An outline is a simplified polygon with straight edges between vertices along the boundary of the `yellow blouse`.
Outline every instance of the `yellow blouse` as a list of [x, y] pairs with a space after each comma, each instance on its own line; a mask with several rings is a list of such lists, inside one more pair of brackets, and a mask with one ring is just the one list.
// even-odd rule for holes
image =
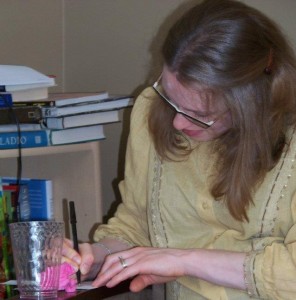
[[120, 185], [122, 201], [114, 217], [109, 220], [108, 225], [99, 226], [94, 237], [97, 241], [107, 236], [119, 239], [131, 245], [177, 248], [205, 248], [248, 252], [244, 267], [247, 291], [224, 288], [193, 277], [183, 277], [167, 285], [167, 299], [185, 299], [242, 300], [252, 298], [265, 299], [296, 300], [296, 295], [296, 163], [296, 133], [290, 132], [290, 147], [283, 155], [276, 167], [270, 171], [254, 195], [254, 205], [251, 205], [248, 211], [249, 222], [239, 222], [232, 217], [223, 203], [219, 201], [215, 201], [209, 192], [209, 176], [215, 157], [211, 150], [211, 142], [200, 143], [185, 161], [174, 162], [160, 161], [157, 156], [147, 128], [147, 116], [150, 105], [157, 97], [151, 88], [147, 88], [138, 98], [133, 109], [130, 133], [126, 156], [125, 179]]

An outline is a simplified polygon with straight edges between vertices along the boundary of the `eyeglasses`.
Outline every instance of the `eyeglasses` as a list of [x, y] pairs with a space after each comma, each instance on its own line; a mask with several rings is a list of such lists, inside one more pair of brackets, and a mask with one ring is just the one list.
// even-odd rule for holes
[[170, 107], [174, 109], [176, 113], [180, 114], [193, 123], [201, 127], [206, 129], [212, 126], [217, 120], [207, 121], [203, 121], [199, 119], [201, 118], [197, 118], [189, 113], [184, 112], [183, 110], [179, 109], [179, 107], [170, 100], [168, 98], [164, 93], [165, 93], [160, 83], [161, 75], [156, 82], [152, 86], [155, 91]]

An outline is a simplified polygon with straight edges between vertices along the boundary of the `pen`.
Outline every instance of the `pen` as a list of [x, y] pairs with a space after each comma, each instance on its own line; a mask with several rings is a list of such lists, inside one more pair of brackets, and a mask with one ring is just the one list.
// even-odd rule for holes
[[[75, 205], [74, 201], [70, 201], [69, 203], [70, 219], [71, 227], [72, 231], [73, 243], [74, 248], [79, 254], [78, 243], [77, 230], [76, 225], [77, 221], [76, 218]], [[78, 270], [76, 274], [77, 276], [77, 282], [80, 283], [81, 281], [81, 274], [79, 270]]]

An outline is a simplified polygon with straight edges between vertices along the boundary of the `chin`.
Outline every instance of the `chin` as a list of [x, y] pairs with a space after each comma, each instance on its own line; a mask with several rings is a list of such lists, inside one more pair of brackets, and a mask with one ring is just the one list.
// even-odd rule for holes
[[206, 136], [202, 137], [189, 137], [193, 140], [199, 142], [206, 142], [211, 141], [215, 139], [214, 137]]
[[184, 135], [186, 135], [189, 139], [199, 142], [205, 142], [210, 141], [214, 139], [215, 138], [207, 134], [188, 134], [184, 133]]

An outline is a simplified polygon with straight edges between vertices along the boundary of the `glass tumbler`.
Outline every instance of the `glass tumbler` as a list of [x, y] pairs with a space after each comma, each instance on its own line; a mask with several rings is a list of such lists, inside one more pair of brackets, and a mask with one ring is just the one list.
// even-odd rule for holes
[[64, 232], [64, 223], [52, 221], [31, 221], [27, 222], [20, 222], [9, 224], [10, 232], [17, 283], [21, 299], [53, 299], [57, 297], [59, 281], [60, 270]]

